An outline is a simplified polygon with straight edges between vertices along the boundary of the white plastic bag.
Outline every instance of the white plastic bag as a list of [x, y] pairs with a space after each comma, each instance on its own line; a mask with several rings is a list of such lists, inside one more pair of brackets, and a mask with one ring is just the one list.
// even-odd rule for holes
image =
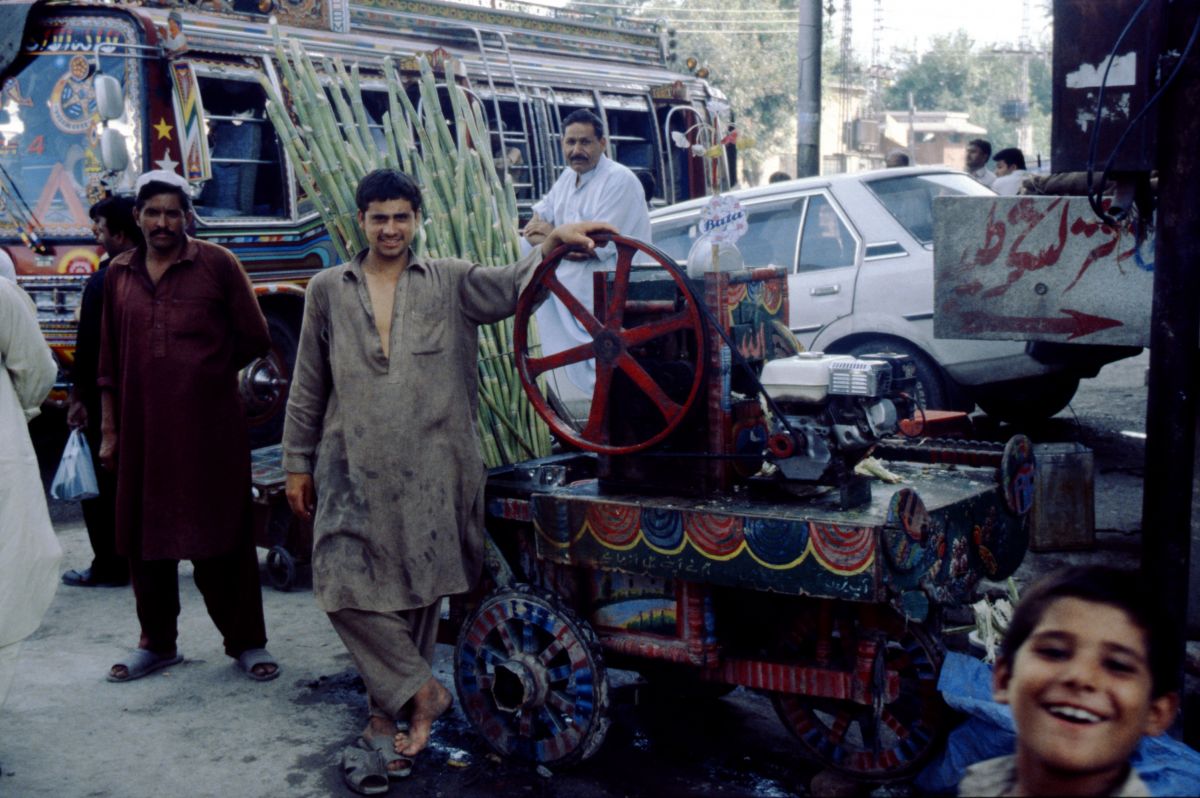
[[94, 469], [90, 448], [81, 429], [75, 429], [70, 434], [49, 492], [53, 498], [65, 501], [78, 501], [94, 498], [99, 495], [97, 479]]

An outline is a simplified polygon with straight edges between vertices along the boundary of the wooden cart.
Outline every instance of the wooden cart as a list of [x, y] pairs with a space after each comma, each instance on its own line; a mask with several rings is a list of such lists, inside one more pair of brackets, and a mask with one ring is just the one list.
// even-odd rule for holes
[[[789, 420], [770, 420], [748, 374], [773, 355], [768, 343], [787, 313], [783, 270], [712, 274], [693, 284], [675, 270], [668, 281], [630, 268], [632, 249], [664, 261], [666, 256], [636, 242], [620, 239], [617, 271], [597, 280], [595, 312], [580, 320], [594, 335], [599, 378], [591, 416], [579, 432], [534, 395], [533, 402], [557, 434], [586, 450], [492, 470], [486, 488], [489, 595], [455, 603], [454, 615], [461, 623], [455, 651], [455, 682], [466, 717], [497, 752], [561, 766], [596, 752], [609, 728], [607, 667], [618, 665], [675, 686], [707, 686], [709, 695], [741, 685], [767, 693], [804, 750], [835, 768], [874, 782], [911, 775], [935, 752], [948, 720], [936, 687], [941, 662], [940, 623], [943, 607], [968, 603], [980, 578], [1002, 579], [1018, 568], [1027, 544], [1034, 466], [1030, 441], [1018, 436], [1006, 446], [931, 444], [898, 438], [868, 441], [902, 483], [865, 482], [838, 464], [853, 430], [826, 431], [832, 455], [814, 435], [822, 418], [849, 425], [857, 408], [880, 400], [844, 397], [821, 408], [768, 407]], [[552, 260], [535, 275], [516, 317], [517, 366], [528, 388], [545, 368], [573, 357], [531, 358], [522, 344], [533, 294], [541, 288], [556, 292]], [[627, 417], [639, 396], [658, 426]], [[693, 323], [692, 309], [706, 307], [703, 332]], [[789, 473], [821, 473], [811, 480], [783, 477]]]

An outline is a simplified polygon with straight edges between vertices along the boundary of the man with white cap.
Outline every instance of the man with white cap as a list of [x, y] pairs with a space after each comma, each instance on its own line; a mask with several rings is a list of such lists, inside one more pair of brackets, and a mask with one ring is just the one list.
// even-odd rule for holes
[[264, 682], [279, 675], [278, 665], [267, 651], [258, 568], [251, 527], [249, 442], [237, 385], [238, 370], [270, 348], [269, 332], [249, 280], [235, 256], [223, 247], [189, 237], [186, 230], [193, 217], [188, 182], [176, 173], [156, 169], [137, 180], [135, 212], [145, 243], [114, 258], [105, 279], [98, 384], [101, 391], [102, 419], [99, 460], [117, 474], [116, 519], [117, 552], [128, 557], [141, 633], [138, 647], [109, 670], [109, 681], [130, 681], [183, 660], [176, 643], [179, 608], [178, 560], [192, 560], [195, 582], [224, 641], [224, 650], [250, 678]]

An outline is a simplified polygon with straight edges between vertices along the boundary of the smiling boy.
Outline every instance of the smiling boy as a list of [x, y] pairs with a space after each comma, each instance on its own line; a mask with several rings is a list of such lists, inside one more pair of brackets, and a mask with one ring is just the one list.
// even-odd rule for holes
[[1017, 730], [1016, 755], [985, 761], [968, 769], [958, 789], [961, 795], [995, 796], [1008, 795], [1144, 796], [1151, 794], [1128, 761], [1144, 735], [1161, 735], [1171, 725], [1179, 705], [1177, 685], [1180, 662], [1169, 615], [1159, 607], [1135, 573], [1095, 566], [1071, 569], [1049, 577], [1031, 588], [1017, 608], [994, 669], [993, 693], [996, 700], [1011, 706]]

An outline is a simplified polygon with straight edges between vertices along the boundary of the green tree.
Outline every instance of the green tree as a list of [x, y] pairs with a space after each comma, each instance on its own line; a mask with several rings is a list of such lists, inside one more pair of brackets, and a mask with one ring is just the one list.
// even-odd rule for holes
[[[794, 151], [798, 88], [797, 17], [798, 0], [716, 0], [700, 4], [683, 0], [618, 0], [613, 4], [615, 13], [647, 19], [665, 19], [670, 27], [678, 31], [675, 68], [685, 71], [688, 57], [696, 58], [698, 68], [707, 69], [709, 82], [727, 96], [739, 128], [756, 140], [756, 147], [741, 152], [742, 172], [756, 176], [762, 162], [770, 152]], [[835, 4], [828, 3], [823, 19], [822, 73], [827, 84], [834, 79], [857, 78], [863, 68], [853, 58], [845, 65], [841, 65], [832, 23], [837, 13]]]
[[1032, 167], [1038, 152], [1048, 157], [1051, 107], [1051, 73], [1047, 56], [1036, 52], [1024, 54], [1018, 52], [979, 48], [964, 30], [952, 34], [932, 37], [929, 50], [919, 55], [911, 54], [901, 60], [891, 84], [884, 90], [883, 101], [888, 110], [902, 110], [908, 107], [910, 92], [915, 109], [961, 111], [969, 113], [971, 122], [987, 129], [987, 136], [995, 149], [1017, 145], [1018, 122], [1003, 118], [1002, 111], [1003, 103], [1022, 97], [1023, 60], [1028, 58], [1030, 87], [1028, 115], [1033, 129], [1033, 148], [1026, 155]]
[[767, 152], [794, 149], [795, 133], [793, 122], [797, 107], [798, 77], [796, 37], [797, 24], [791, 16], [737, 13], [756, 11], [796, 11], [796, 0], [725, 0], [721, 5], [723, 12], [689, 13], [684, 2], [679, 10], [664, 15], [680, 31], [678, 51], [682, 62], [690, 55], [709, 71], [709, 82], [727, 95], [739, 126], [756, 140], [756, 147], [741, 152], [743, 170], [755, 175]]

